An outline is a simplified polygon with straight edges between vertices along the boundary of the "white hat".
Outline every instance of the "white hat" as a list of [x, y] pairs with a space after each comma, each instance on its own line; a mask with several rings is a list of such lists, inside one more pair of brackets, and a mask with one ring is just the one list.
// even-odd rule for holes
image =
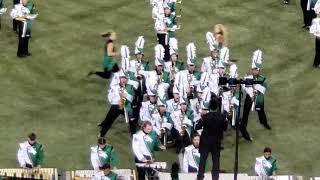
[[259, 50], [255, 50], [252, 57], [252, 69], [256, 69], [260, 70], [260, 69], [262, 65], [262, 51], [258, 49]]
[[147, 95], [150, 96], [156, 96], [157, 94], [157, 84], [153, 85], [154, 86], [150, 85], [147, 89]]
[[209, 32], [206, 33], [206, 38], [210, 51], [214, 51], [216, 49], [217, 43], [217, 42], [214, 36], [213, 37], [213, 33]]
[[165, 50], [162, 45], [159, 44], [155, 46], [155, 64], [156, 66], [163, 65], [164, 65], [164, 54]]
[[203, 93], [205, 88], [207, 87], [205, 86], [201, 86], [203, 85], [198, 84], [196, 88], [196, 92], [201, 93]]
[[320, 1], [317, 1], [313, 9], [318, 16], [320, 13]]
[[177, 55], [178, 53], [178, 42], [176, 38], [170, 38], [169, 41], [170, 51], [170, 55], [175, 54]]
[[179, 89], [177, 85], [174, 85], [173, 88], [173, 94], [180, 94]]
[[135, 54], [140, 54], [138, 53], [144, 54], [143, 50], [144, 52], [144, 47], [145, 41], [143, 36], [139, 36], [136, 42], [135, 43]]
[[179, 99], [179, 103], [180, 105], [183, 104], [188, 104], [188, 99], [183, 97], [180, 97]]
[[124, 78], [128, 78], [128, 74], [127, 73], [124, 69], [120, 69], [118, 73], [119, 78], [123, 77]]
[[229, 74], [231, 79], [232, 78], [237, 78], [238, 77], [237, 66], [236, 64], [232, 64], [230, 67]]
[[195, 65], [196, 57], [196, 48], [194, 44], [195, 43], [190, 43], [186, 46], [187, 56], [187, 64], [190, 65]]
[[124, 45], [122, 45], [120, 49], [122, 50], [120, 50], [121, 58], [121, 68], [126, 72], [127, 72], [129, 68], [130, 52], [128, 46]]
[[157, 104], [157, 106], [165, 106], [166, 108], [167, 105], [165, 99], [158, 97]]

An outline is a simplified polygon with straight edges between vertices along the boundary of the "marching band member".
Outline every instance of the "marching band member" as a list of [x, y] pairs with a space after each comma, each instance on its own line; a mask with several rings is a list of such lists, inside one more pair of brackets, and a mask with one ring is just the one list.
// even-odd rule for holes
[[159, 44], [155, 46], [155, 69], [152, 71], [142, 71], [141, 73], [145, 75], [146, 79], [146, 87], [154, 86], [155, 82], [157, 84], [165, 83], [169, 84], [170, 82], [170, 75], [168, 72], [164, 71], [163, 72], [164, 64], [164, 49], [162, 45]]
[[277, 163], [276, 165], [277, 159], [272, 156], [271, 155], [271, 148], [267, 147], [264, 150], [264, 155], [256, 158], [255, 168], [255, 172], [257, 176], [263, 177], [267, 179], [269, 179], [266, 177], [270, 176], [274, 175], [274, 174], [277, 170]]
[[153, 115], [152, 113], [152, 120], [151, 120], [153, 124], [153, 129], [157, 134], [164, 142], [163, 145], [166, 146], [166, 144], [169, 137], [171, 140], [171, 130], [173, 126], [173, 125], [170, 114], [166, 110], [166, 103], [160, 96], [157, 101], [157, 113], [156, 111]]
[[184, 154], [183, 157], [183, 172], [186, 173], [194, 173], [198, 172], [200, 160], [199, 146], [200, 142], [200, 135], [198, 134], [194, 134], [192, 140], [192, 144], [186, 147], [185, 148]]
[[172, 15], [176, 15], [176, 2], [177, 4], [176, 0], [165, 0], [163, 1], [165, 4], [165, 6], [169, 8]]
[[174, 126], [173, 125], [174, 128], [172, 132], [174, 134], [172, 134], [175, 140], [176, 149], [176, 153], [181, 153], [182, 149], [190, 144], [190, 139], [193, 132], [193, 112], [192, 110], [188, 108], [188, 101], [184, 96], [180, 95], [181, 96], [180, 101], [180, 110], [175, 111], [171, 114], [171, 118], [173, 122]]
[[146, 92], [146, 78], [143, 74], [142, 71], [148, 71], [150, 70], [149, 66], [149, 62], [143, 59], [144, 55], [144, 45], [145, 41], [143, 36], [139, 36], [136, 42], [135, 43], [135, 50], [134, 55], [135, 53], [135, 59], [130, 61], [129, 63], [128, 72], [130, 80], [131, 81], [133, 81], [137, 83], [137, 88], [135, 88], [135, 95], [136, 95], [133, 101], [133, 115], [136, 121], [137, 120], [139, 119], [139, 113], [141, 108], [141, 104], [143, 100], [145, 92]]
[[178, 61], [178, 42], [176, 38], [170, 38], [169, 42], [170, 50], [170, 61], [166, 62], [165, 63], [164, 71], [169, 72], [170, 74], [170, 81], [173, 82], [175, 77], [175, 74], [180, 71], [184, 69], [183, 64], [185, 63]]
[[171, 113], [171, 114], [175, 111], [179, 110], [180, 108], [179, 104], [180, 100], [180, 93], [177, 85], [174, 85], [173, 88], [173, 98], [170, 99], [166, 101], [167, 107], [167, 112]]
[[31, 54], [29, 51], [29, 40], [31, 36], [32, 22], [32, 20], [36, 18], [37, 17], [36, 10], [34, 5], [31, 1], [27, 0], [21, 0], [21, 3], [19, 4], [14, 5], [14, 7], [11, 12], [10, 15], [13, 19], [15, 19], [18, 25], [19, 31], [18, 38], [19, 36], [19, 41], [17, 53], [17, 56], [21, 58], [29, 56], [31, 56]]
[[217, 73], [215, 72], [216, 68], [216, 63], [217, 65], [216, 59], [217, 55], [218, 43], [213, 35], [213, 33], [209, 32], [207, 32], [206, 35], [207, 44], [208, 44], [210, 52], [210, 56], [203, 58], [203, 62], [201, 67], [201, 71], [203, 72], [207, 72], [209, 75], [213, 73]]
[[266, 78], [260, 74], [260, 70], [262, 65], [262, 52], [261, 50], [257, 50], [253, 53], [252, 62], [252, 74], [244, 78], [247, 79], [251, 79], [255, 80], [260, 81], [263, 83], [261, 84], [255, 84], [251, 87], [243, 87], [246, 93], [246, 96], [244, 105], [243, 116], [242, 121], [240, 125], [240, 130], [244, 138], [249, 141], [253, 141], [252, 140], [247, 130], [248, 118], [250, 111], [257, 111], [258, 113], [260, 123], [267, 129], [271, 129], [267, 121], [267, 118], [264, 109], [264, 96], [267, 86], [266, 82]]
[[100, 77], [105, 79], [109, 79], [111, 77], [112, 73], [118, 72], [119, 70], [119, 68], [115, 59], [114, 58], [119, 54], [116, 49], [115, 43], [117, 39], [117, 36], [115, 32], [111, 31], [109, 32], [100, 33], [103, 38], [105, 38], [104, 52], [103, 65], [104, 71], [102, 72], [96, 72], [92, 71], [88, 73], [88, 76], [90, 76], [94, 74]]
[[20, 168], [41, 168], [44, 158], [44, 153], [42, 144], [38, 143], [36, 140], [37, 137], [35, 133], [30, 133], [28, 136], [28, 140], [24, 142], [19, 144], [19, 147], [17, 155], [18, 160]]
[[203, 93], [207, 87], [203, 86], [199, 84], [198, 86], [197, 84], [196, 93], [196, 97], [192, 99], [190, 99], [190, 107], [194, 114], [194, 119], [193, 123], [195, 123], [199, 120], [201, 119], [201, 108], [203, 101]]
[[317, 17], [312, 20], [312, 24], [310, 28], [310, 33], [312, 33], [315, 37], [315, 56], [314, 60], [313, 67], [318, 68], [320, 67], [320, 16], [319, 18], [320, 10], [320, 1], [316, 1], [318, 2], [315, 5], [314, 11], [315, 11], [317, 15]]
[[161, 149], [165, 149], [164, 147], [160, 145], [160, 142], [157, 135], [153, 130], [151, 122], [147, 121], [145, 121], [142, 126], [142, 130], [133, 135], [132, 146], [133, 151], [134, 153], [136, 165], [138, 176], [138, 180], [145, 180], [145, 175], [148, 174], [152, 174], [154, 173], [152, 169], [151, 168], [147, 168], [140, 164], [143, 164], [141, 163], [148, 164], [149, 164], [155, 161], [154, 156], [154, 152]]
[[187, 54], [187, 59], [188, 69], [186, 70], [181, 71], [176, 74], [175, 80], [175, 84], [179, 86], [182, 85], [184, 89], [185, 92], [187, 93], [188, 99], [192, 99], [193, 98], [194, 88], [196, 86], [200, 83], [201, 76], [201, 72], [196, 70], [195, 62], [196, 60], [196, 48], [194, 44], [195, 43], [190, 43], [186, 46]]
[[94, 175], [91, 179], [94, 180], [118, 180], [118, 175], [109, 169], [111, 169], [111, 168], [110, 164], [106, 164], [101, 167], [101, 170], [103, 171], [96, 171]]
[[149, 87], [148, 89], [147, 87], [148, 101], [142, 102], [139, 115], [140, 115], [140, 121], [150, 121], [152, 117], [151, 117], [157, 110], [157, 91], [156, 87]]
[[[165, 21], [167, 29], [168, 37], [169, 39], [174, 37], [174, 33], [177, 28], [176, 16], [173, 13], [172, 15], [171, 9], [167, 4], [166, 2], [164, 8], [165, 17]], [[168, 51], [167, 53], [169, 53]]]
[[111, 127], [113, 123], [120, 114], [124, 114], [126, 121], [129, 122], [130, 132], [133, 135], [136, 131], [136, 122], [133, 117], [132, 106], [132, 102], [135, 95], [133, 86], [127, 83], [128, 81], [128, 77], [127, 72], [125, 72], [122, 68], [119, 72], [115, 73], [114, 77], [112, 78], [114, 79], [118, 78], [119, 79], [119, 83], [115, 86], [110, 86], [110, 88], [108, 91], [108, 101], [109, 101], [111, 105], [109, 111], [106, 116], [104, 120], [97, 126], [101, 127], [100, 133], [100, 137], [104, 137], [105, 135]]
[[[18, 21], [15, 19], [13, 19], [12, 22], [12, 27], [14, 32], [18, 33], [18, 29], [19, 31], [18, 26]], [[21, 3], [21, 0], [13, 0], [13, 6], [14, 6]]]
[[111, 145], [106, 143], [106, 138], [102, 137], [101, 137], [99, 138], [98, 139], [98, 145], [96, 146], [91, 147], [91, 153], [90, 157], [92, 166], [94, 170], [99, 171], [99, 170], [103, 170], [103, 167], [108, 164], [110, 167], [110, 163], [115, 169], [118, 163], [118, 158], [113, 146]]

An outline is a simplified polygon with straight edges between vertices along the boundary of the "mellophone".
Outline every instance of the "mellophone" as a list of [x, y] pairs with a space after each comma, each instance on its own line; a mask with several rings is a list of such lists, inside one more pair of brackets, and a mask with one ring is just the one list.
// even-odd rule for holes
[[[74, 171], [70, 171], [66, 173], [66, 180], [84, 180], [91, 179], [94, 175], [97, 172], [94, 170], [76, 170]], [[116, 170], [111, 170], [118, 175], [118, 179], [125, 180], [136, 180], [136, 178], [135, 171], [130, 169], [114, 169]]]
[[136, 163], [137, 166], [142, 167], [155, 169], [160, 170], [165, 170], [167, 166], [167, 163], [165, 162], [154, 162], [150, 163]]
[[58, 180], [58, 172], [56, 168], [46, 168], [32, 169], [28, 169], [16, 168], [14, 169], [0, 169], [0, 176], [6, 177], [23, 178], [37, 179], [50, 180]]

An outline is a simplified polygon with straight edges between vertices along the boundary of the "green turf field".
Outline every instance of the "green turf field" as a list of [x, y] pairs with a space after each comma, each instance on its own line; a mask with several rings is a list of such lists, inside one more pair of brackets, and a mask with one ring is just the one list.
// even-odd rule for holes
[[[98, 33], [111, 29], [118, 32], [119, 45], [126, 44], [133, 50], [134, 42], [139, 35], [144, 35], [146, 39], [146, 58], [153, 61], [154, 46], [156, 42], [149, 2], [145, 0], [108, 0], [48, 1], [36, 0], [40, 14], [34, 25], [33, 36], [31, 44], [32, 57], [21, 60], [16, 57], [17, 37], [11, 30], [11, 21], [6, 14], [2, 19], [3, 26], [0, 35], [0, 144], [0, 168], [16, 166], [16, 152], [18, 142], [24, 141], [27, 133], [34, 130], [39, 136], [39, 141], [44, 144], [46, 156], [44, 167], [57, 167], [64, 170], [90, 168], [89, 147], [96, 143], [97, 131], [96, 125], [104, 118], [108, 109], [105, 98], [107, 81], [94, 77], [86, 78], [87, 73], [91, 70], [98, 70], [102, 68], [103, 42]], [[319, 118], [320, 100], [317, 96], [319, 92], [320, 84], [319, 80], [320, 70], [312, 69], [314, 41], [310, 34], [301, 29], [302, 21], [299, 0], [293, 0], [289, 6], [284, 6], [281, 0], [244, 0], [240, 1], [228, 0], [184, 0], [182, 6], [182, 29], [176, 33], [179, 41], [180, 58], [185, 59], [185, 45], [190, 41], [195, 41], [199, 59], [207, 55], [208, 50], [205, 40], [205, 33], [211, 29], [213, 24], [224, 23], [229, 30], [229, 41], [232, 57], [239, 59], [240, 75], [247, 73], [251, 65], [251, 54], [257, 47], [264, 51], [264, 66], [262, 72], [267, 78], [269, 85], [266, 101], [266, 112], [273, 130], [268, 132], [258, 122], [256, 114], [251, 116], [249, 123], [249, 130], [254, 140], [252, 144], [240, 140], [240, 172], [252, 174], [255, 157], [260, 155], [264, 146], [271, 146], [279, 164], [279, 174], [320, 175], [320, 163]], [[120, 157], [120, 167], [133, 167], [127, 128], [122, 117], [114, 125], [108, 135], [110, 143], [114, 145]], [[234, 132], [229, 131], [225, 139], [225, 149], [222, 153], [222, 168], [231, 172], [233, 167]], [[171, 150], [157, 154], [158, 159], [171, 162], [177, 158]], [[12, 5], [8, 0], [7, 7]]]

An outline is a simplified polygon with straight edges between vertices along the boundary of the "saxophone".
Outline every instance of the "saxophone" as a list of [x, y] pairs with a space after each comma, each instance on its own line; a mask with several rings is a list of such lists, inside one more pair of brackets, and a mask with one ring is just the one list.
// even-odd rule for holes
[[124, 109], [126, 100], [125, 96], [123, 95], [125, 91], [125, 87], [122, 86], [121, 85], [119, 94], [120, 96], [119, 109], [122, 110]]
[[163, 81], [163, 74], [162, 71], [160, 75], [158, 75], [158, 85], [162, 83]]
[[182, 132], [181, 130], [180, 135], [180, 136], [184, 136], [186, 132], [187, 126], [185, 122], [184, 124], [185, 113], [181, 111], [181, 114], [179, 116], [181, 127]]

